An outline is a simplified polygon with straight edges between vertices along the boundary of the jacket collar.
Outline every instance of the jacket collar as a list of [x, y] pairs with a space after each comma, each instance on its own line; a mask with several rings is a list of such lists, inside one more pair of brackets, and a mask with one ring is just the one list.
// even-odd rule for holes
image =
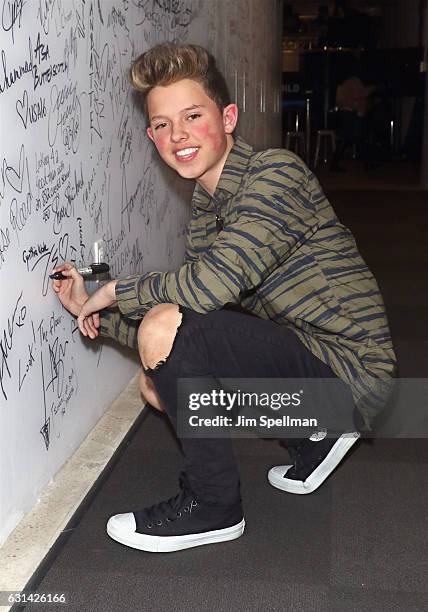
[[252, 147], [241, 137], [237, 136], [227, 158], [221, 174], [213, 198], [197, 183], [196, 184], [192, 199], [192, 206], [196, 206], [208, 210], [212, 210], [216, 208], [216, 203], [219, 204], [237, 194], [243, 178], [247, 171], [250, 159], [254, 152]]

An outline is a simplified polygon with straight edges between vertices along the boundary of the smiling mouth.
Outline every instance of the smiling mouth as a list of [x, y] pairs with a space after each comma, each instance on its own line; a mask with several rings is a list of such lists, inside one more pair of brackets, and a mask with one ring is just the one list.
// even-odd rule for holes
[[187, 161], [191, 160], [195, 157], [199, 150], [199, 147], [189, 147], [175, 152], [175, 156], [178, 161]]

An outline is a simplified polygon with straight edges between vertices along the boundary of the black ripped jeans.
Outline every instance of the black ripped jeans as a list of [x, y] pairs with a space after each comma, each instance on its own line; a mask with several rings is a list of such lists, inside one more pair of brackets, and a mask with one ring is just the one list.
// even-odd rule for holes
[[[332, 369], [313, 355], [293, 332], [275, 323], [241, 312], [237, 312], [227, 308], [202, 314], [180, 307], [183, 317], [168, 358], [154, 370], [145, 370], [146, 375], [150, 376], [164, 404], [168, 416], [176, 432], [178, 403], [177, 392], [177, 379], [202, 377], [214, 379], [221, 378], [337, 378]], [[240, 500], [238, 468], [233, 453], [232, 441], [229, 437], [221, 438], [181, 438], [185, 460], [185, 469], [190, 483], [197, 496], [208, 503], [233, 504]], [[352, 411], [343, 416], [343, 406], [336, 406], [341, 423], [346, 422], [351, 430], [355, 428]]]

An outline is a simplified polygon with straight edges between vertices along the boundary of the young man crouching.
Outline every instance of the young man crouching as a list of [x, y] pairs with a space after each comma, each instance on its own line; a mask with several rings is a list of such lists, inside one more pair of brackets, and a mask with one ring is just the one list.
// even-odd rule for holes
[[[335, 414], [338, 427], [310, 432], [307, 438], [284, 441], [294, 464], [272, 467], [267, 475], [271, 485], [289, 493], [306, 494], [318, 488], [370, 424], [383, 403], [382, 384], [395, 374], [395, 358], [383, 304], [376, 281], [358, 252], [353, 236], [339, 221], [312, 173], [296, 155], [283, 149], [257, 152], [243, 139], [234, 135], [239, 112], [211, 55], [200, 46], [163, 43], [142, 54], [132, 66], [132, 84], [143, 97], [149, 125], [146, 131], [164, 162], [183, 177], [196, 181], [184, 263], [172, 272], [151, 272], [109, 282], [88, 298], [82, 278], [69, 263], [59, 267], [69, 280], [53, 282], [54, 289], [65, 307], [76, 316], [82, 334], [94, 340], [100, 334], [139, 349], [143, 369], [142, 392], [151, 405], [164, 410], [176, 430], [179, 413], [176, 386], [177, 378], [336, 378], [345, 382], [352, 398], [352, 409], [338, 401], [320, 405], [318, 423]], [[119, 542], [138, 549], [164, 552], [237, 538], [244, 532], [244, 520], [240, 495], [239, 476], [230, 438], [181, 438], [185, 462], [178, 496], [152, 507], [111, 517], [107, 526], [108, 534]]]

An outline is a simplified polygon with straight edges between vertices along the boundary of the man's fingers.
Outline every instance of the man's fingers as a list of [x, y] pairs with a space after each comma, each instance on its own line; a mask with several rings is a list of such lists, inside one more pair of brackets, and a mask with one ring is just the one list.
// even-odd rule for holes
[[[99, 317], [98, 313], [91, 315], [86, 316], [82, 313], [77, 317], [77, 322], [80, 332], [85, 336], [94, 339], [99, 336], [99, 332], [97, 328], [99, 325]], [[98, 318], [97, 324], [95, 324], [94, 318]]]
[[93, 316], [88, 316], [84, 321], [85, 329], [87, 330], [88, 334], [92, 340], [98, 336], [98, 331], [94, 325]]
[[[57, 272], [61, 272], [66, 278], [70, 278], [77, 282], [82, 283], [84, 282], [83, 278], [74, 266], [67, 262], [52, 270], [52, 274]], [[54, 282], [61, 282], [61, 280], [54, 280]]]
[[86, 331], [86, 336], [92, 339], [93, 339], [93, 331], [92, 331], [87, 319], [84, 320], [83, 325]]
[[80, 331], [84, 336], [87, 336], [88, 334], [84, 323], [85, 319], [85, 316], [81, 314], [80, 314], [77, 319], [77, 323]]
[[59, 272], [63, 273], [67, 271], [73, 267], [72, 265], [67, 262], [65, 262], [65, 263], [55, 267], [56, 268], [52, 269], [51, 274], [56, 274], [54, 273]]
[[78, 322], [79, 329], [84, 336], [88, 336], [92, 339], [95, 339], [99, 334], [98, 330], [95, 325], [93, 319], [94, 315], [90, 315], [86, 316], [81, 313], [77, 319], [77, 324]]
[[99, 328], [100, 322], [100, 318], [98, 313], [95, 313], [91, 316], [93, 316], [93, 322], [96, 328]]
[[83, 323], [84, 329], [85, 327], [86, 335], [86, 336], [92, 339], [93, 332], [92, 332], [87, 320], [86, 319]]
[[57, 272], [72, 269], [74, 266], [69, 262], [63, 262], [65, 263], [61, 264], [54, 269], [53, 272]]
[[67, 268], [63, 270], [59, 270], [62, 274], [68, 278], [72, 278], [73, 280], [78, 281], [82, 280], [83, 282], [83, 277], [79, 274], [76, 268], [72, 267], [71, 268]]

